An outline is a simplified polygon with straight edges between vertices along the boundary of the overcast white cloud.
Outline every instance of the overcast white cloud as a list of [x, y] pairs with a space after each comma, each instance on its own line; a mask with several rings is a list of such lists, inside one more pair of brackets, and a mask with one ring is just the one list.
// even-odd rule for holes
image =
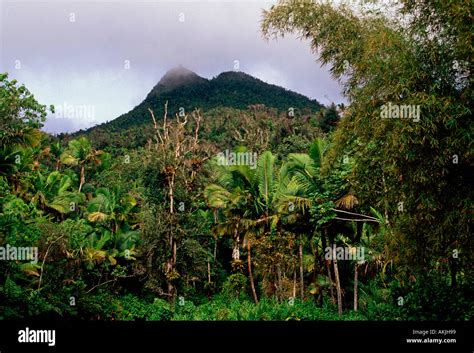
[[[93, 107], [87, 115], [77, 110], [62, 118], [50, 119], [45, 129], [52, 132], [72, 131], [116, 118], [140, 103], [165, 72], [174, 66], [182, 65], [207, 78], [217, 76], [220, 72], [233, 70], [235, 60], [239, 61], [240, 69], [269, 83], [273, 83], [317, 99], [324, 104], [343, 101], [340, 85], [331, 78], [326, 67], [320, 67], [306, 42], [302, 42], [294, 36], [268, 42], [262, 39], [259, 27], [263, 8], [269, 8], [274, 1], [64, 1], [49, 1], [1, 0], [1, 42], [0, 69], [27, 86], [41, 103], [60, 106]], [[126, 61], [130, 62], [130, 68], [126, 69]]]

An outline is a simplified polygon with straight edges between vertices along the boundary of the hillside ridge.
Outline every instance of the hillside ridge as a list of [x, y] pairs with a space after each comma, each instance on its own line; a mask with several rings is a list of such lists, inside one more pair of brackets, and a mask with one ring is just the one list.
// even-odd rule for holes
[[246, 109], [252, 105], [259, 104], [271, 108], [275, 108], [279, 111], [287, 111], [291, 108], [297, 112], [315, 112], [320, 110], [322, 106], [318, 101], [276, 85], [270, 84], [241, 71], [233, 71], [223, 72], [211, 79], [207, 79], [186, 68], [180, 66], [168, 70], [165, 74], [151, 90], [143, 101], [131, 110], [111, 121], [78, 132], [79, 134], [96, 129], [103, 129], [113, 131], [119, 131], [149, 122], [149, 113], [148, 109], [152, 109], [157, 117], [163, 116], [165, 102], [168, 102], [168, 112], [171, 117], [180, 111], [189, 112], [197, 108], [203, 111], [219, 107], [226, 107], [240, 109]]

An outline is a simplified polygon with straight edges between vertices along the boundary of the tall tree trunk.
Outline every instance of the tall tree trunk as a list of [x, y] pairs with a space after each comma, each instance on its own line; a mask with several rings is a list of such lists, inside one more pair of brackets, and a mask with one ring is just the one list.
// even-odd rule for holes
[[82, 187], [85, 182], [85, 167], [82, 163], [80, 173], [80, 183], [78, 191], [81, 192]]
[[[213, 258], [214, 262], [212, 263], [216, 264], [217, 263], [216, 259], [217, 253], [217, 236], [216, 234], [215, 238], [213, 254]], [[213, 214], [214, 216], [214, 222], [217, 223], [217, 210], [214, 210]], [[209, 269], [209, 277], [210, 279], [210, 267]], [[209, 284], [211, 282], [209, 279]]]
[[357, 262], [355, 262], [354, 271], [354, 311], [358, 311], [358, 266]]
[[296, 264], [294, 265], [293, 278], [293, 296], [291, 297], [295, 298], [296, 296], [296, 287], [297, 277]]
[[170, 214], [174, 214], [174, 183], [175, 175], [176, 174], [172, 173], [169, 180], [169, 192], [170, 210]]
[[[330, 291], [331, 301], [334, 304], [336, 301], [334, 294], [333, 283], [332, 277], [330, 264], [331, 264], [330, 260], [325, 260], [327, 259], [323, 258], [323, 260], [326, 265], [326, 267], [330, 284], [329, 289], [330, 287]], [[326, 239], [327, 229], [324, 229], [323, 232], [321, 240], [322, 239], [323, 252], [322, 252], [324, 258], [326, 251], [327, 245]]]
[[214, 263], [216, 263], [217, 249], [217, 236], [215, 240], [213, 255], [214, 261]]
[[279, 302], [281, 302], [282, 298], [282, 283], [281, 268], [279, 262], [276, 267], [277, 267], [277, 294], [278, 292], [277, 297]]
[[303, 250], [302, 237], [300, 234], [299, 245], [299, 262], [300, 282], [300, 297], [303, 302], [304, 299], [304, 282], [303, 263]]
[[[176, 242], [173, 236], [172, 230], [169, 234], [169, 243], [171, 254], [167, 261], [167, 274], [174, 272], [176, 262], [177, 254]], [[169, 186], [169, 192], [170, 212], [171, 222], [174, 222], [173, 214], [174, 216], [174, 183], [175, 175], [173, 172], [170, 177], [168, 182]], [[170, 301], [174, 302], [175, 298], [175, 294], [176, 290], [172, 279], [168, 279], [167, 283], [168, 287], [168, 293], [170, 296]]]
[[252, 292], [253, 298], [256, 304], [258, 304], [258, 300], [255, 288], [253, 276], [252, 272], [251, 261], [251, 248], [250, 239], [247, 239], [248, 259], [248, 268], [250, 281]]
[[235, 228], [234, 237], [234, 241], [233, 245], [232, 258], [234, 262], [240, 259], [240, 248], [239, 250], [240, 244], [240, 237], [238, 233], [238, 227]]
[[211, 270], [210, 261], [209, 257], [207, 263], [208, 267], [207, 265], [208, 278], [208, 282], [210, 285], [211, 281]]
[[391, 223], [389, 217], [389, 201], [387, 197], [388, 193], [388, 189], [386, 185], [386, 182], [384, 173], [382, 171], [382, 180], [385, 198], [384, 199], [384, 212], [385, 224], [391, 235], [393, 236], [392, 228], [391, 227]]
[[333, 253], [332, 259], [334, 267], [335, 278], [336, 284], [337, 295], [338, 309], [338, 313], [340, 317], [342, 314], [342, 298], [340, 281], [338, 267], [336, 255], [335, 244], [332, 244], [332, 255]]
[[[171, 251], [171, 255], [168, 259], [166, 263], [166, 269], [167, 274], [174, 272], [174, 270], [176, 262], [176, 243], [172, 234], [169, 234], [169, 242]], [[176, 292], [175, 287], [173, 281], [173, 279], [168, 279], [167, 283], [168, 289], [168, 293], [170, 297], [170, 301], [173, 302], [175, 298], [174, 299]]]
[[311, 275], [311, 282], [315, 284], [316, 286], [316, 270], [318, 267], [318, 257], [317, 248], [315, 248], [313, 243], [313, 239], [311, 239], [309, 243], [310, 245], [311, 251], [313, 255], [314, 267], [314, 269]]
[[[314, 299], [317, 304], [322, 307], [323, 303], [323, 292], [319, 290], [319, 286], [317, 282], [317, 270], [316, 270], [320, 264], [318, 262], [318, 251], [316, 246], [315, 248], [313, 241], [314, 237], [309, 241], [310, 245], [311, 251], [313, 255], [314, 267], [314, 269], [312, 273], [311, 283], [313, 283], [314, 288], [318, 290], [317, 295], [317, 297], [315, 294]], [[324, 250], [323, 253], [324, 255]]]

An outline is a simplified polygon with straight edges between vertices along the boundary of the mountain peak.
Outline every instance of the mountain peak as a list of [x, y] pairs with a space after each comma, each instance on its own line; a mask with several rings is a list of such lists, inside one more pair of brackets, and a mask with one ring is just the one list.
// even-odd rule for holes
[[172, 79], [183, 78], [183, 77], [194, 76], [198, 76], [197, 74], [190, 70], [180, 65], [180, 66], [172, 68], [165, 73], [165, 74], [160, 81], [160, 82], [165, 81]]
[[180, 65], [169, 70], [165, 74], [156, 85], [148, 95], [157, 95], [162, 93], [171, 91], [178, 87], [187, 85], [191, 83], [202, 81], [208, 81], [201, 77], [192, 71]]

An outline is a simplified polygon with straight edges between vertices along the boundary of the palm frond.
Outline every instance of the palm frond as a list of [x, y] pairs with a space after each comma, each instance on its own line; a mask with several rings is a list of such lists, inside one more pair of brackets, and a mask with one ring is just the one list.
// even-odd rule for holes
[[358, 204], [358, 200], [355, 195], [351, 194], [346, 194], [335, 202], [335, 205], [339, 208], [350, 210], [354, 209], [354, 207]]
[[212, 208], [226, 208], [231, 198], [231, 193], [221, 186], [216, 184], [211, 184], [206, 187], [204, 191], [204, 196], [206, 200], [208, 205]]
[[314, 164], [317, 168], [321, 168], [321, 167], [323, 163], [323, 157], [328, 145], [325, 140], [321, 138], [317, 138], [312, 144], [310, 148], [309, 154], [312, 159], [313, 159], [314, 163]]
[[260, 194], [263, 199], [266, 206], [269, 207], [274, 187], [274, 162], [275, 158], [270, 151], [265, 151], [260, 157], [257, 164], [258, 186]]

